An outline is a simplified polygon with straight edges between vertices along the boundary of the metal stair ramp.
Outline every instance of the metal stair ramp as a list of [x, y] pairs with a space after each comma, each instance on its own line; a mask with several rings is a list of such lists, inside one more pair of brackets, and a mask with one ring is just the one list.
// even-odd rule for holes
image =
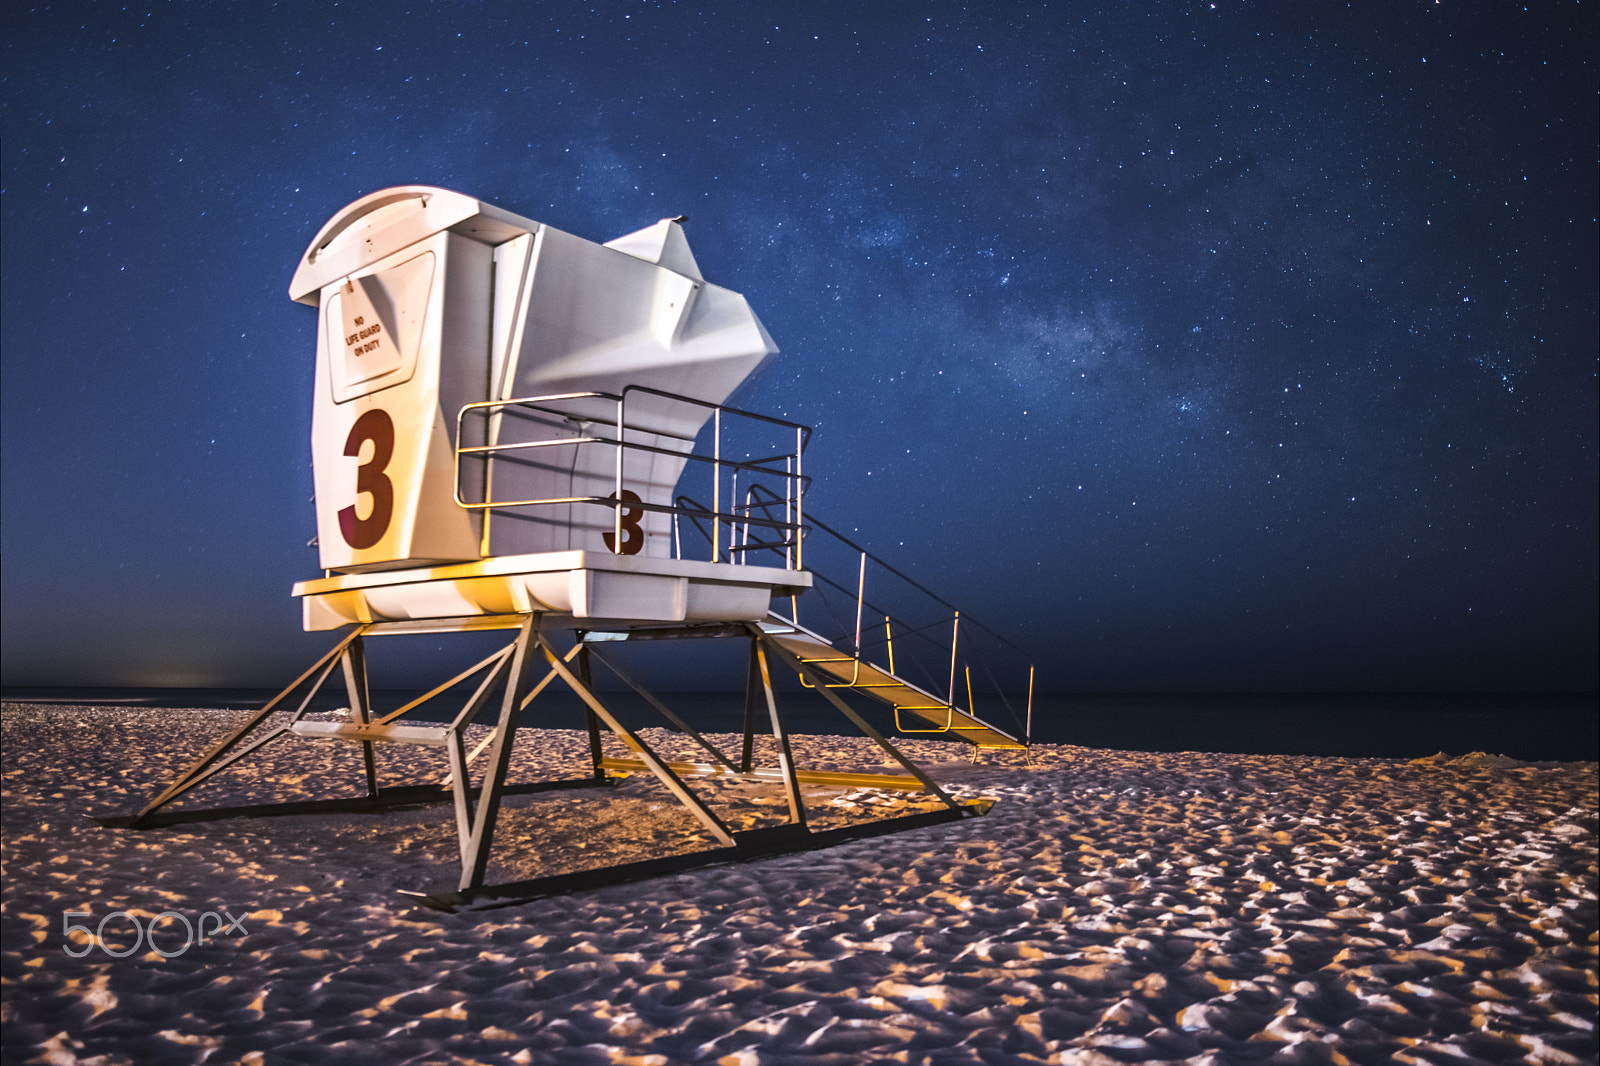
[[[896, 713], [896, 726], [903, 733], [950, 733], [982, 750], [1025, 749], [1022, 741], [972, 714], [870, 662], [837, 648], [824, 637], [782, 616], [771, 614], [760, 627], [771, 639], [804, 663], [836, 679], [831, 687], [857, 690], [893, 707]], [[926, 730], [901, 724], [901, 712], [913, 715], [930, 725]]]

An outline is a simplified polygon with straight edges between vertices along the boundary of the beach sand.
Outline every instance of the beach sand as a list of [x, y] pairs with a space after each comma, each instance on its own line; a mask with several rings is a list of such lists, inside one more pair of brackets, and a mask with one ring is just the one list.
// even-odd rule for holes
[[[901, 746], [959, 796], [996, 801], [985, 817], [745, 864], [722, 865], [490, 911], [444, 915], [415, 906], [399, 889], [452, 885], [460, 867], [449, 807], [104, 829], [90, 815], [132, 812], [234, 722], [240, 713], [12, 704], [3, 707], [3, 904], [0, 938], [5, 1061], [40, 1063], [371, 1062], [459, 1063], [1595, 1062], [1597, 1005], [1597, 765], [1516, 763], [1491, 756], [1405, 761], [1039, 748], [974, 764], [950, 744], [912, 738]], [[655, 781], [507, 800], [491, 882], [711, 847], [712, 841]], [[356, 794], [360, 747], [287, 738], [197, 791], [184, 805], [201, 807]], [[512, 780], [582, 776], [588, 737], [575, 729], [520, 732]], [[932, 808], [921, 796], [846, 788], [807, 790], [815, 825]], [[776, 786], [726, 785], [704, 793], [735, 828], [778, 823], [786, 813]], [[860, 738], [795, 737], [802, 768], [885, 771], [872, 743]], [[444, 760], [436, 749], [380, 747], [380, 770], [388, 784], [439, 780]], [[167, 912], [204, 924], [210, 935], [187, 942], [179, 917], [163, 916], [154, 935], [125, 957], [112, 957], [63, 923], [96, 927], [121, 952], [135, 940], [127, 911], [145, 921]], [[646, 731], [658, 751], [688, 757], [683, 737]]]

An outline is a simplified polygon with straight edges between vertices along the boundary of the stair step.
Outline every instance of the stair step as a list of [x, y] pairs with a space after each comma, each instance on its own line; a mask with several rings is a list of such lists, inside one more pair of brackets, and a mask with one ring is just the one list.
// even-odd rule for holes
[[300, 721], [291, 725], [290, 731], [297, 735], [318, 739], [336, 739], [356, 741], [369, 741], [436, 746], [444, 746], [451, 730], [449, 725], [432, 726], [321, 722]]
[[844, 655], [824, 638], [785, 621], [781, 629], [769, 625], [762, 628], [777, 642], [802, 662], [811, 665], [841, 682], [828, 687], [859, 689], [865, 694], [937, 727], [933, 730], [909, 730], [913, 732], [950, 732], [982, 749], [1020, 749], [1025, 747], [1017, 738], [946, 702], [880, 667], [848, 655]]

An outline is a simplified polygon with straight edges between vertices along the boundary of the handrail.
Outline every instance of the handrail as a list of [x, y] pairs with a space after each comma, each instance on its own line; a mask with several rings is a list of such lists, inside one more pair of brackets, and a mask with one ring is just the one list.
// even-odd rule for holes
[[[835, 674], [842, 678], [834, 687], [856, 687], [861, 664], [869, 652], [866, 643], [888, 651], [890, 676], [906, 677], [895, 665], [895, 642], [912, 638], [928, 651], [947, 648], [947, 677], [934, 680], [928, 663], [920, 663], [912, 656], [911, 665], [926, 676], [925, 690], [931, 693], [944, 689], [944, 695], [931, 697], [943, 703], [945, 721], [931, 729], [906, 729], [896, 710], [896, 728], [903, 732], [948, 732], [953, 728], [955, 712], [959, 707], [957, 678], [965, 678], [966, 715], [981, 719], [975, 712], [973, 665], [977, 666], [998, 699], [1024, 730], [1024, 738], [1030, 738], [1035, 669], [1027, 652], [891, 564], [812, 515], [806, 519], [804, 534], [808, 539], [823, 532], [857, 555], [855, 589], [851, 589], [812, 566], [813, 588], [823, 607], [828, 607], [827, 587], [855, 600], [854, 632], [847, 621], [831, 611], [835, 625], [841, 630], [839, 643], [851, 642], [858, 668]], [[885, 606], [867, 598], [867, 565], [869, 561], [950, 613], [916, 626], [895, 620]], [[1026, 705], [1021, 716], [973, 639], [977, 633], [1018, 657], [1026, 668]], [[865, 639], [861, 621], [866, 613], [885, 619], [883, 642]], [[940, 640], [927, 631], [941, 624], [950, 627], [948, 640]], [[810, 553], [815, 560], [819, 547], [813, 542]], [[800, 625], [797, 612], [789, 620]], [[1018, 677], [1015, 692], [1024, 682]], [[791, 609], [798, 611], [798, 600]]]
[[[835, 580], [812, 563], [811, 573], [813, 594], [831, 619], [831, 630], [840, 634], [834, 646], [852, 650], [839, 652], [830, 688], [881, 688], [883, 683], [863, 680], [863, 670], [870, 668], [928, 693], [938, 706], [925, 708], [943, 710], [943, 722], [928, 730], [907, 726], [896, 704], [895, 729], [905, 733], [946, 733], [962, 727], [956, 725], [957, 711], [978, 721], [973, 666], [977, 666], [996, 696], [1023, 729], [1024, 738], [1030, 737], [1035, 668], [1021, 649], [950, 606], [951, 615], [913, 626], [898, 621], [866, 595], [866, 562], [877, 563], [940, 606], [949, 606], [948, 602], [812, 517], [803, 531], [808, 535], [821, 529], [857, 552], [855, 589]], [[895, 644], [910, 638], [942, 654], [947, 644], [926, 632], [939, 625], [950, 625], [948, 678], [941, 682], [928, 677], [926, 683], [911, 680], [897, 661]], [[1026, 668], [1026, 704], [1020, 717], [986, 657], [969, 638], [974, 629], [1020, 657]], [[782, 503], [782, 498], [758, 485], [752, 486], [741, 509], [753, 524], [759, 521], [751, 512]], [[701, 522], [711, 511], [688, 496], [678, 496], [679, 516], [689, 518], [703, 537], [711, 536]], [[853, 621], [841, 616], [824, 593], [830, 588], [855, 601]], [[883, 639], [869, 638], [864, 616], [869, 612], [884, 619]], [[750, 543], [748, 536], [732, 550], [754, 551], [783, 546], [764, 542]], [[800, 627], [797, 598], [788, 618], [774, 611], [773, 619]], [[957, 676], [965, 680], [966, 710], [961, 712], [956, 690]], [[887, 653], [888, 670], [868, 660], [880, 650]], [[910, 665], [923, 675], [929, 671], [912, 655]], [[941, 686], [947, 690], [943, 698], [933, 694]], [[675, 537], [681, 535], [675, 522]]]
[[[803, 497], [810, 484], [801, 464], [812, 429], [800, 424], [646, 386], [628, 385], [619, 392], [573, 392], [469, 403], [460, 408], [456, 428], [455, 500], [464, 509], [485, 512], [484, 544], [488, 544], [487, 517], [500, 510], [508, 517], [537, 518], [516, 509], [555, 505], [592, 505], [610, 508], [613, 516], [607, 546], [621, 554], [624, 542], [623, 512], [629, 511], [631, 551], [638, 551], [639, 514], [671, 514], [671, 556], [686, 558], [681, 521], [687, 518], [708, 541], [712, 563], [748, 563], [756, 553], [770, 550], [782, 556], [784, 569], [803, 570], [804, 545], [820, 532], [856, 554], [854, 590], [812, 569], [813, 596], [832, 612], [828, 587], [854, 599], [854, 624], [835, 614], [840, 633], [835, 643], [853, 667], [839, 660], [831, 688], [872, 685], [868, 658], [887, 648], [890, 676], [904, 678], [896, 669], [896, 637], [902, 645], [900, 660], [928, 679], [915, 685], [944, 710], [944, 722], [922, 732], [948, 732], [958, 727], [958, 679], [965, 680], [966, 718], [975, 718], [974, 665], [986, 686], [1030, 736], [1035, 669], [1024, 650], [894, 566], [804, 510]], [[628, 456], [658, 456], [711, 469], [711, 506], [679, 492], [662, 503], [658, 484], [647, 499], [627, 488], [626, 467]], [[569, 494], [541, 498], [494, 500], [494, 461], [567, 470]], [[724, 454], [724, 421], [742, 418], [794, 433], [794, 449], [761, 456], [737, 458]], [[709, 453], [694, 450], [694, 438], [652, 427], [638, 414], [638, 404], [652, 397], [709, 411], [696, 436], [710, 428]], [[910, 624], [868, 597], [870, 562], [925, 598], [915, 616], [926, 616], [929, 602], [949, 613], [930, 621]], [[999, 650], [1020, 657], [1027, 668], [1026, 724], [985, 657]], [[574, 456], [571, 464], [533, 459], [547, 448], [611, 448], [614, 461]], [[482, 462], [481, 502], [463, 496], [463, 464], [468, 458]], [[467, 418], [484, 415], [482, 444], [467, 444]], [[512, 423], [537, 424], [515, 434], [537, 438], [500, 441], [497, 433]], [[884, 619], [883, 643], [864, 626], [867, 613]], [[949, 627], [948, 646], [926, 630], [942, 625]], [[929, 670], [928, 653], [948, 656]], [[597, 493], [608, 480], [615, 488], [608, 497]], [[781, 494], [762, 482], [781, 481]], [[797, 599], [792, 622], [799, 627]]]
[[[713, 435], [713, 511], [720, 513], [722, 417], [725, 413], [795, 430], [794, 473], [783, 475], [788, 480], [800, 477], [800, 466], [804, 450], [810, 439], [811, 427], [790, 421], [640, 385], [630, 384], [624, 388], [619, 402], [618, 431], [619, 450], [617, 456], [617, 535], [620, 539], [623, 456], [626, 447], [625, 436], [627, 428], [625, 415], [627, 398], [632, 393], [651, 395], [711, 409], [714, 426]], [[721, 561], [721, 522], [719, 518], [713, 522], [711, 551], [713, 563]], [[793, 493], [796, 529], [801, 529], [801, 493], [798, 489], [799, 481], [790, 486], [797, 490]], [[796, 535], [793, 568], [801, 569], [801, 537]]]
[[[852, 549], [865, 554], [874, 562], [953, 612], [959, 611], [954, 605], [882, 559], [849, 539], [813, 516], [809, 521], [809, 527], [817, 529], [834, 537]], [[990, 628], [968, 616], [963, 621], [981, 629], [986, 633], [1020, 654], [1027, 655], [1025, 651]]]
[[[611, 508], [614, 516], [608, 543], [618, 552], [624, 542], [623, 511], [683, 515], [684, 496], [670, 504], [644, 500], [626, 486], [625, 460], [628, 455], [654, 455], [712, 467], [713, 506], [708, 509], [693, 504], [692, 518], [711, 518], [711, 562], [722, 562], [724, 553], [740, 556], [750, 549], [734, 544], [738, 525], [784, 530], [785, 536], [771, 546], [785, 545], [785, 567], [802, 569], [803, 494], [810, 481], [802, 472], [802, 454], [813, 430], [799, 423], [646, 386], [628, 384], [619, 393], [580, 391], [474, 402], [463, 405], [457, 415], [453, 495], [458, 507], [490, 513], [512, 509], [556, 505], [589, 504]], [[526, 466], [534, 461], [516, 454], [587, 446], [609, 446], [615, 453], [610, 496], [572, 494], [535, 498], [498, 500], [493, 498], [493, 463], [498, 460]], [[710, 411], [713, 425], [712, 454], [708, 456], [693, 451], [694, 438], [632, 423], [628, 405], [649, 396]], [[724, 414], [794, 432], [794, 451], [734, 460], [722, 455]], [[768, 511], [759, 516], [735, 507], [724, 513], [720, 503], [725, 468], [736, 488], [740, 472], [781, 479], [786, 489], [785, 495], [770, 494], [784, 503], [784, 519], [776, 519]], [[551, 420], [545, 426], [556, 431], [562, 421], [588, 430], [577, 435], [505, 442], [492, 438], [506, 415], [525, 421]], [[463, 492], [463, 462], [466, 458], [482, 461], [481, 499], [467, 499]], [[467, 444], [467, 420], [471, 415], [485, 418], [482, 444]], [[614, 417], [593, 408], [575, 410], [561, 406], [584, 400], [598, 401], [604, 407], [615, 405]], [[631, 434], [646, 434], [658, 441], [682, 443], [682, 448], [628, 439]], [[675, 534], [673, 553], [681, 557], [681, 544]], [[724, 547], [723, 525], [730, 527]], [[614, 437], [601, 435], [609, 427]]]
[[[768, 528], [788, 530], [793, 534], [799, 527], [791, 521], [752, 516], [741, 508], [730, 512], [717, 512], [688, 496], [680, 494], [674, 498], [674, 505], [671, 509], [658, 507], [657, 510], [669, 510], [677, 517], [687, 517], [709, 543], [712, 535], [699, 523], [702, 519], [725, 520], [733, 525], [752, 524]], [[730, 544], [728, 551], [733, 554], [793, 547], [795, 542], [791, 539], [786, 540]], [[676, 553], [682, 557], [680, 548]]]
[[707, 408], [801, 431], [803, 432], [803, 445], [808, 445], [813, 429], [809, 426], [727, 405], [715, 403], [642, 385], [630, 384], [623, 388], [623, 399], [630, 393], [643, 393]]

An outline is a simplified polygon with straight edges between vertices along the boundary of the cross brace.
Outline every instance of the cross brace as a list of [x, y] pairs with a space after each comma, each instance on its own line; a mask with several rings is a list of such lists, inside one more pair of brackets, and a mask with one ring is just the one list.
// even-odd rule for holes
[[[364, 641], [367, 636], [413, 631], [401, 625], [375, 623], [355, 627], [296, 681], [193, 762], [134, 816], [105, 822], [141, 828], [221, 817], [343, 809], [374, 809], [450, 801], [454, 809], [462, 871], [455, 892], [435, 895], [433, 905], [454, 906], [481, 896], [504, 900], [512, 887], [532, 896], [594, 884], [654, 875], [648, 872], [827, 845], [868, 834], [869, 826], [812, 833], [808, 827], [802, 785], [850, 785], [924, 791], [942, 802], [944, 811], [883, 821], [881, 832], [985, 813], [988, 805], [958, 803], [838, 696], [821, 673], [755, 624], [716, 627], [709, 636], [745, 635], [751, 642], [742, 756], [736, 764], [645, 689], [581, 633], [570, 651], [558, 653], [536, 613], [499, 619], [499, 628], [517, 627], [514, 641], [419, 699], [376, 721], [372, 716]], [[688, 810], [717, 843], [711, 851], [489, 889], [486, 881], [502, 800], [508, 795], [610, 782], [611, 775], [649, 772]], [[361, 743], [365, 796], [357, 798], [210, 810], [162, 810], [196, 787], [285, 735]], [[796, 766], [770, 677], [773, 660], [792, 669], [905, 770], [907, 775], [859, 775], [804, 771]], [[591, 777], [520, 785], [508, 781], [520, 718], [538, 694], [559, 679], [583, 701], [590, 732]], [[599, 661], [709, 755], [709, 763], [667, 762], [610, 710], [592, 686], [591, 661]], [[783, 786], [788, 816], [786, 826], [735, 833], [684, 780], [707, 776], [778, 782]], [[444, 748], [447, 775], [437, 786], [380, 785], [375, 743], [420, 744]], [[398, 723], [402, 715], [475, 676], [479, 681], [448, 725]], [[354, 722], [304, 722], [312, 701], [336, 669], [341, 671]], [[752, 767], [755, 720], [763, 704], [777, 751], [777, 767]], [[464, 731], [499, 694], [499, 716], [490, 735], [469, 754]], [[603, 757], [600, 728], [609, 729], [634, 756], [625, 760]], [[286, 724], [266, 724], [301, 689], [304, 694]], [[473, 786], [469, 765], [488, 750], [479, 785]], [[704, 626], [682, 636], [708, 635]]]

